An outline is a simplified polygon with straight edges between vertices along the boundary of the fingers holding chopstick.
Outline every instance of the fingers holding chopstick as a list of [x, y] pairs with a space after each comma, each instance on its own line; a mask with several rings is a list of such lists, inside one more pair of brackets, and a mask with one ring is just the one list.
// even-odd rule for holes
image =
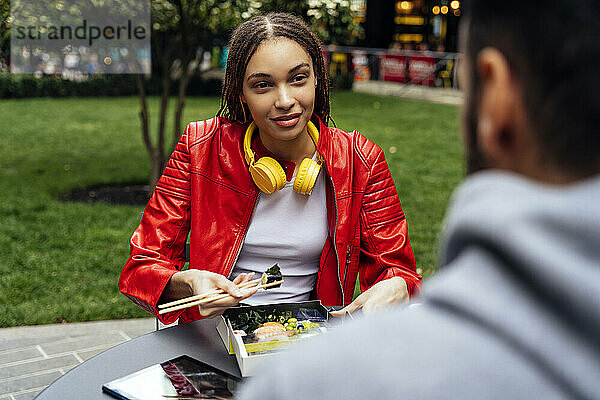
[[[260, 283], [260, 279], [252, 280], [254, 274], [241, 274], [232, 281], [221, 275], [207, 271], [191, 270], [187, 270], [176, 274], [172, 277], [177, 279], [179, 286], [187, 286], [187, 290], [181, 292], [179, 299], [158, 305], [159, 314], [163, 314], [194, 306], [198, 306], [201, 315], [205, 317], [213, 317], [222, 314], [226, 309], [237, 305], [241, 301], [252, 295], [256, 292], [256, 288]], [[186, 295], [181, 296], [184, 292], [190, 293]]]
[[238, 285], [238, 286], [247, 282], [251, 281], [255, 274], [254, 275], [254, 272], [250, 273], [242, 273], [236, 277], [233, 281], [234, 284]]
[[207, 271], [189, 270], [175, 273], [171, 279], [180, 286], [187, 286], [187, 291], [192, 294], [169, 302], [158, 305], [160, 315], [191, 307], [197, 307], [202, 317], [214, 317], [220, 315], [227, 309], [236, 306], [243, 300], [255, 294], [258, 289], [280, 286], [283, 282], [279, 273], [278, 281], [263, 283], [265, 274], [260, 278], [252, 280], [254, 273], [242, 273], [232, 281], [221, 275]]
[[[219, 288], [214, 288], [216, 289], [206, 291], [200, 294], [186, 297], [166, 303], [160, 304], [158, 306], [159, 309], [164, 309], [173, 307], [178, 305], [195, 301], [215, 295], [223, 293], [225, 289]], [[247, 288], [254, 285], [258, 285], [261, 279], [251, 280], [255, 273], [242, 273], [235, 278], [233, 282], [235, 284], [240, 288]]]
[[[194, 299], [194, 296], [183, 299], [181, 301], [192, 300], [165, 308], [162, 308], [159, 312], [159, 314], [163, 314], [195, 306], [199, 306], [199, 309], [218, 308], [227, 304], [227, 307], [231, 307], [237, 305], [242, 300], [256, 293], [257, 289], [265, 289], [270, 287], [279, 286], [285, 281], [281, 280], [264, 284], [259, 282], [261, 280], [256, 280], [254, 281], [249, 281], [243, 284], [240, 284], [240, 287], [247, 285], [241, 290], [244, 294], [243, 298], [234, 298], [228, 293], [219, 293], [209, 296], [198, 299]], [[230, 305], [232, 298], [235, 302]]]

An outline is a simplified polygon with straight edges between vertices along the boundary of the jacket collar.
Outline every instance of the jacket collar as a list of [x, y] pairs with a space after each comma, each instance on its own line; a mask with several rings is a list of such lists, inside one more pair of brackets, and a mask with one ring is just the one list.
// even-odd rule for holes
[[333, 167], [333, 163], [336, 159], [335, 155], [334, 132], [335, 128], [332, 128], [325, 125], [317, 115], [313, 114], [312, 120], [318, 128], [319, 132], [319, 140], [317, 144], [317, 152], [320, 154], [324, 161], [325, 166], [329, 174], [331, 175], [331, 168]]

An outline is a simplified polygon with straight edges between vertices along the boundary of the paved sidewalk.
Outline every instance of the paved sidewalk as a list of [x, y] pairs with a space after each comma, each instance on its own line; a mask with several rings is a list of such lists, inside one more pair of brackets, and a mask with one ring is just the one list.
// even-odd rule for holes
[[464, 97], [460, 91], [453, 89], [438, 88], [382, 81], [356, 81], [353, 85], [353, 90], [357, 92], [400, 97], [416, 99], [445, 104], [462, 105]]
[[32, 399], [48, 385], [74, 367], [97, 354], [116, 345], [155, 330], [155, 319], [151, 318], [59, 324], [8, 328], [0, 329], [0, 400], [21, 400]]

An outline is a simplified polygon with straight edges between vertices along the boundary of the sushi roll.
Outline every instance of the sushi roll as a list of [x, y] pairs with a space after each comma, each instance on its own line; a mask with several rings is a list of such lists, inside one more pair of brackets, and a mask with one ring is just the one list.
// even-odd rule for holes
[[[273, 266], [268, 269], [263, 273], [262, 278], [261, 280], [262, 284], [268, 284], [274, 282], [281, 281], [283, 278], [279, 267], [278, 264], [274, 264]], [[281, 287], [281, 283], [280, 285], [276, 285], [271, 287], [272, 288]], [[267, 289], [266, 287], [265, 290]]]

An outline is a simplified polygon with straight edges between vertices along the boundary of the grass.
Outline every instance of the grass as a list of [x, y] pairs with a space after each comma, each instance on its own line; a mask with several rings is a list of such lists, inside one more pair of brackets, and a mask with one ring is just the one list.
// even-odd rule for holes
[[[0, 327], [52, 323], [60, 319], [76, 321], [139, 317], [147, 315], [118, 292], [117, 282], [120, 271], [128, 256], [128, 239], [138, 223], [141, 207], [61, 202], [57, 198], [61, 193], [88, 185], [118, 182], [145, 182], [148, 172], [149, 160], [141, 140], [138, 98], [126, 98], [1, 100], [0, 106]], [[346, 92], [334, 94], [332, 101], [333, 116], [338, 126], [346, 130], [357, 129], [384, 148], [410, 227], [410, 237], [419, 267], [426, 276], [434, 272], [437, 249], [437, 237], [450, 193], [461, 178], [462, 158], [458, 137], [457, 107]], [[183, 121], [206, 119], [214, 115], [219, 105], [216, 98], [188, 98]], [[156, 125], [157, 98], [150, 98], [152, 126]]]
[[458, 108], [454, 106], [435, 104], [419, 101], [380, 96], [365, 95], [347, 92], [334, 97], [332, 104], [334, 119], [339, 127], [346, 130], [355, 129], [371, 139], [383, 148], [409, 225], [409, 235], [419, 270], [426, 277], [434, 273], [437, 260], [437, 240], [449, 197], [463, 175], [462, 150], [459, 138], [458, 117]]

